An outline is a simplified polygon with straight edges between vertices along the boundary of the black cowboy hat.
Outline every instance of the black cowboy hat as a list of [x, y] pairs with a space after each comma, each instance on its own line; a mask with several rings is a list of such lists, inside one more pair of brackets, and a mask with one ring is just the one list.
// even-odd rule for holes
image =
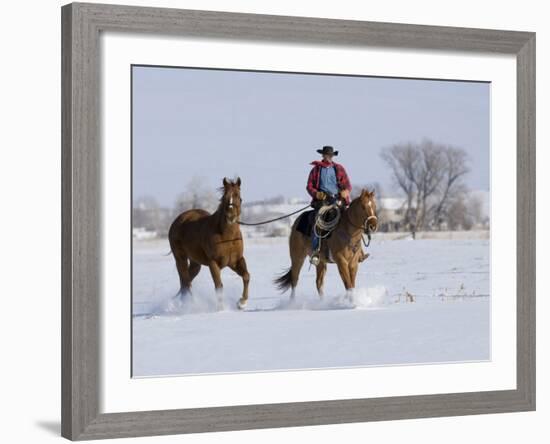
[[323, 148], [321, 149], [316, 150], [318, 153], [323, 155], [327, 154], [335, 156], [339, 155], [337, 149], [336, 152], [332, 146], [323, 146]]

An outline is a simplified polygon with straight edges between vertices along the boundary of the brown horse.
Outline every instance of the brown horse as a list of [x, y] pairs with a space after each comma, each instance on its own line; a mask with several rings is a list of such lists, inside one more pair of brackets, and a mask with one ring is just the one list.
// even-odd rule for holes
[[180, 289], [179, 293], [182, 297], [189, 293], [192, 281], [198, 274], [202, 265], [209, 267], [218, 297], [219, 308], [223, 308], [223, 285], [221, 279], [221, 269], [228, 266], [243, 279], [243, 291], [242, 296], [237, 305], [241, 309], [245, 307], [248, 297], [248, 287], [250, 278], [243, 252], [243, 241], [238, 222], [241, 213], [240, 178], [235, 181], [229, 181], [224, 177], [223, 182], [223, 193], [218, 208], [213, 214], [201, 209], [194, 209], [183, 212], [174, 221], [169, 230], [169, 239], [171, 250], [175, 259], [180, 281]]
[[[378, 223], [376, 215], [376, 203], [374, 193], [364, 189], [359, 197], [355, 198], [347, 209], [343, 211], [342, 217], [330, 237], [322, 241], [327, 248], [322, 248], [319, 263], [316, 267], [316, 283], [319, 296], [323, 297], [323, 285], [327, 267], [327, 263], [336, 263], [339, 272], [345, 287], [347, 298], [352, 298], [359, 263], [363, 258], [363, 252], [361, 246], [361, 240], [365, 230], [376, 231]], [[285, 291], [292, 288], [291, 298], [294, 298], [300, 271], [306, 257], [312, 254], [311, 238], [297, 231], [298, 218], [293, 225], [290, 236], [289, 245], [291, 261], [291, 267], [287, 272], [276, 279], [275, 283], [280, 290]]]

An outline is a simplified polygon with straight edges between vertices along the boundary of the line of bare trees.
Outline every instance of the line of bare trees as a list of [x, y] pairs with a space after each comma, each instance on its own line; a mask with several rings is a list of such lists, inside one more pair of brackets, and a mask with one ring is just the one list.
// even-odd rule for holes
[[209, 187], [205, 179], [200, 176], [194, 176], [189, 179], [184, 188], [186, 190], [177, 196], [174, 208], [175, 215], [187, 210], [195, 208], [201, 208], [212, 213], [217, 208], [219, 201], [219, 196], [213, 188]]
[[215, 210], [219, 202], [219, 197], [215, 190], [208, 186], [205, 179], [199, 176], [193, 176], [187, 182], [184, 187], [185, 191], [179, 194], [176, 198], [173, 208], [161, 207], [156, 199], [151, 196], [142, 196], [137, 198], [133, 204], [133, 227], [141, 227], [151, 231], [155, 231], [159, 236], [166, 236], [170, 225], [175, 217], [182, 212], [194, 208], [201, 208], [211, 212]]
[[[440, 229], [443, 223], [450, 229], [470, 229], [474, 222], [474, 215], [469, 213], [470, 205], [466, 205], [465, 200], [467, 188], [463, 180], [469, 170], [467, 153], [461, 148], [435, 142], [426, 139], [419, 143], [410, 143], [396, 144], [383, 149], [380, 155], [391, 170], [393, 179], [398, 189], [404, 194], [406, 200], [404, 219], [405, 225], [412, 231], [435, 229]], [[480, 202], [475, 202], [475, 210], [480, 212]]]
[[[483, 218], [483, 201], [469, 194], [463, 178], [469, 173], [467, 152], [461, 148], [439, 143], [426, 139], [419, 143], [408, 143], [396, 144], [383, 149], [380, 154], [390, 171], [396, 186], [405, 197], [405, 203], [399, 214], [400, 221], [386, 229], [418, 231], [446, 228], [450, 230], [469, 229]], [[193, 208], [203, 208], [211, 212], [215, 210], [219, 202], [218, 193], [199, 175], [190, 178], [184, 187], [185, 191], [178, 195], [172, 208], [161, 207], [153, 197], [141, 197], [134, 202], [133, 215], [134, 226], [156, 231], [161, 236], [166, 235], [169, 226], [175, 216], [183, 211]], [[382, 213], [383, 207], [382, 190], [379, 183], [354, 184], [352, 198], [363, 188], [375, 189], [378, 199], [378, 211]], [[285, 199], [281, 196], [277, 196], [263, 203], [282, 203]], [[247, 218], [258, 218], [258, 214], [247, 214]]]

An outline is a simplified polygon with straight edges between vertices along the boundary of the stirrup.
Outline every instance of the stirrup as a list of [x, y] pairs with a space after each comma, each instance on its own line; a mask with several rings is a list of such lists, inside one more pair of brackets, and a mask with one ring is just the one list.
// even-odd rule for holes
[[318, 252], [316, 252], [312, 254], [310, 258], [310, 263], [315, 266], [316, 266], [319, 264], [320, 260], [320, 256]]

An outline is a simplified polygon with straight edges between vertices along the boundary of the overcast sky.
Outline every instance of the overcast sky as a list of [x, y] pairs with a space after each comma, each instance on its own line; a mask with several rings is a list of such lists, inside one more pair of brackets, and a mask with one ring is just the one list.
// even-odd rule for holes
[[489, 190], [490, 105], [490, 84], [484, 83], [273, 73], [150, 67], [133, 67], [133, 199], [146, 195], [156, 198], [162, 205], [171, 206], [193, 176], [202, 176], [209, 186], [218, 188], [223, 177], [241, 176], [243, 198], [249, 201], [282, 194], [289, 197], [307, 197], [305, 186], [311, 161], [320, 158], [315, 149], [332, 144], [341, 154], [335, 159], [345, 166], [353, 184], [380, 182], [386, 196], [396, 194], [389, 171], [379, 156], [381, 148], [400, 142], [419, 142], [424, 138], [461, 147], [469, 153], [471, 171], [465, 180], [472, 189]]

